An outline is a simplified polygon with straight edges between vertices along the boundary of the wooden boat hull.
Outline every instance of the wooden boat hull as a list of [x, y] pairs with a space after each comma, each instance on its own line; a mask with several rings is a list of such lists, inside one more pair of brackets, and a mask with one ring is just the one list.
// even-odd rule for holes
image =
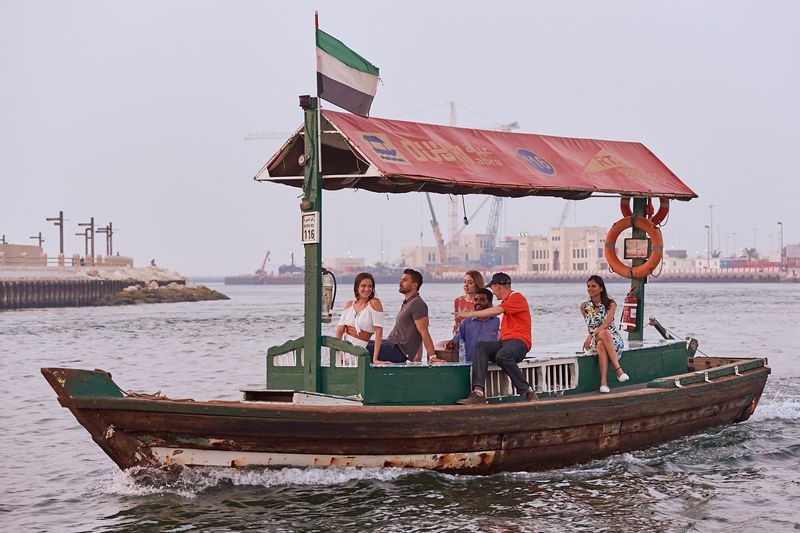
[[709, 379], [697, 379], [698, 373], [684, 374], [686, 385], [670, 386], [662, 379], [660, 384], [617, 389], [608, 395], [590, 394], [551, 398], [539, 401], [468, 406], [314, 406], [256, 402], [218, 401], [202, 402], [126, 397], [105, 371], [43, 368], [42, 373], [57, 393], [60, 403], [69, 409], [101, 448], [123, 469], [139, 466], [177, 468], [196, 465], [240, 467], [256, 465], [289, 466], [394, 467], [423, 468], [451, 472], [490, 473], [500, 471], [532, 471], [564, 466], [624, 451], [645, 448], [710, 427], [723, 426], [746, 420], [753, 413], [770, 371], [763, 360], [720, 360], [724, 367], [737, 369]]

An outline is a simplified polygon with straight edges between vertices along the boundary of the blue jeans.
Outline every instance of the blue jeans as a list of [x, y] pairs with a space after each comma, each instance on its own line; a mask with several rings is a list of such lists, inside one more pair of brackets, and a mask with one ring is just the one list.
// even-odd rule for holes
[[495, 362], [509, 377], [513, 385], [519, 394], [525, 394], [531, 387], [524, 377], [518, 365], [526, 356], [528, 349], [524, 342], [518, 339], [508, 339], [501, 341], [482, 341], [477, 344], [472, 363], [472, 388], [479, 387], [485, 391], [485, 382], [489, 361]]
[[[378, 360], [396, 363], [407, 363], [407, 356], [401, 351], [398, 344], [383, 340], [381, 344], [378, 356]], [[370, 340], [366, 348], [370, 355], [374, 353], [374, 341]]]

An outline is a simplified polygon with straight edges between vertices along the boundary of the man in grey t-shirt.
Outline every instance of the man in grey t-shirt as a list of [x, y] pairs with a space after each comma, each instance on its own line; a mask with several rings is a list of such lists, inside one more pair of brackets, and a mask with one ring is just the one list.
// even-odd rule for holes
[[[419, 289], [422, 284], [422, 275], [414, 269], [405, 269], [399, 283], [399, 290], [405, 297], [397, 316], [394, 327], [381, 344], [378, 359], [382, 361], [401, 363], [408, 361], [421, 361], [422, 347], [424, 345], [429, 362], [441, 362], [436, 358], [434, 345], [428, 330], [428, 310], [427, 305], [419, 294]], [[374, 341], [370, 341], [367, 347], [369, 354], [374, 352]]]

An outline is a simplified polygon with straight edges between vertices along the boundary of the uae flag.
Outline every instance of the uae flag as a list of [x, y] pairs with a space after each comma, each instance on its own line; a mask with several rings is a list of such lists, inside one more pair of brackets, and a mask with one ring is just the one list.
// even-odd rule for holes
[[376, 91], [379, 77], [379, 69], [335, 38], [317, 29], [316, 34], [317, 90], [318, 97], [326, 100], [352, 113], [362, 116], [367, 117]]

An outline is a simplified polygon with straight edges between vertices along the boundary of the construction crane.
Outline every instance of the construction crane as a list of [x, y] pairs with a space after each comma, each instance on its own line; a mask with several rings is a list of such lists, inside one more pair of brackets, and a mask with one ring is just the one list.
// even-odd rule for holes
[[448, 264], [448, 257], [447, 250], [445, 246], [440, 227], [436, 217], [430, 195], [431, 194], [426, 192], [426, 196], [431, 214], [432, 218], [430, 221], [440, 256], [440, 260], [442, 264]]
[[266, 275], [265, 267], [267, 262], [268, 262], [270, 255], [270, 251], [267, 251], [261, 266], [258, 270], [254, 271], [256, 275]]
[[487, 229], [488, 241], [483, 251], [481, 261], [486, 265], [496, 265], [498, 253], [497, 242], [497, 237], [499, 226], [499, 221], [502, 210], [503, 202], [503, 197], [494, 197], [489, 213]]
[[570, 200], [566, 200], [565, 203], [560, 219], [558, 226], [556, 226], [556, 228], [560, 228], [564, 226], [569, 210], [571, 204]]
[[495, 248], [496, 244], [500, 216], [503, 203], [503, 197], [494, 197], [489, 216], [489, 220], [487, 228], [487, 234], [489, 235], [492, 248]]

